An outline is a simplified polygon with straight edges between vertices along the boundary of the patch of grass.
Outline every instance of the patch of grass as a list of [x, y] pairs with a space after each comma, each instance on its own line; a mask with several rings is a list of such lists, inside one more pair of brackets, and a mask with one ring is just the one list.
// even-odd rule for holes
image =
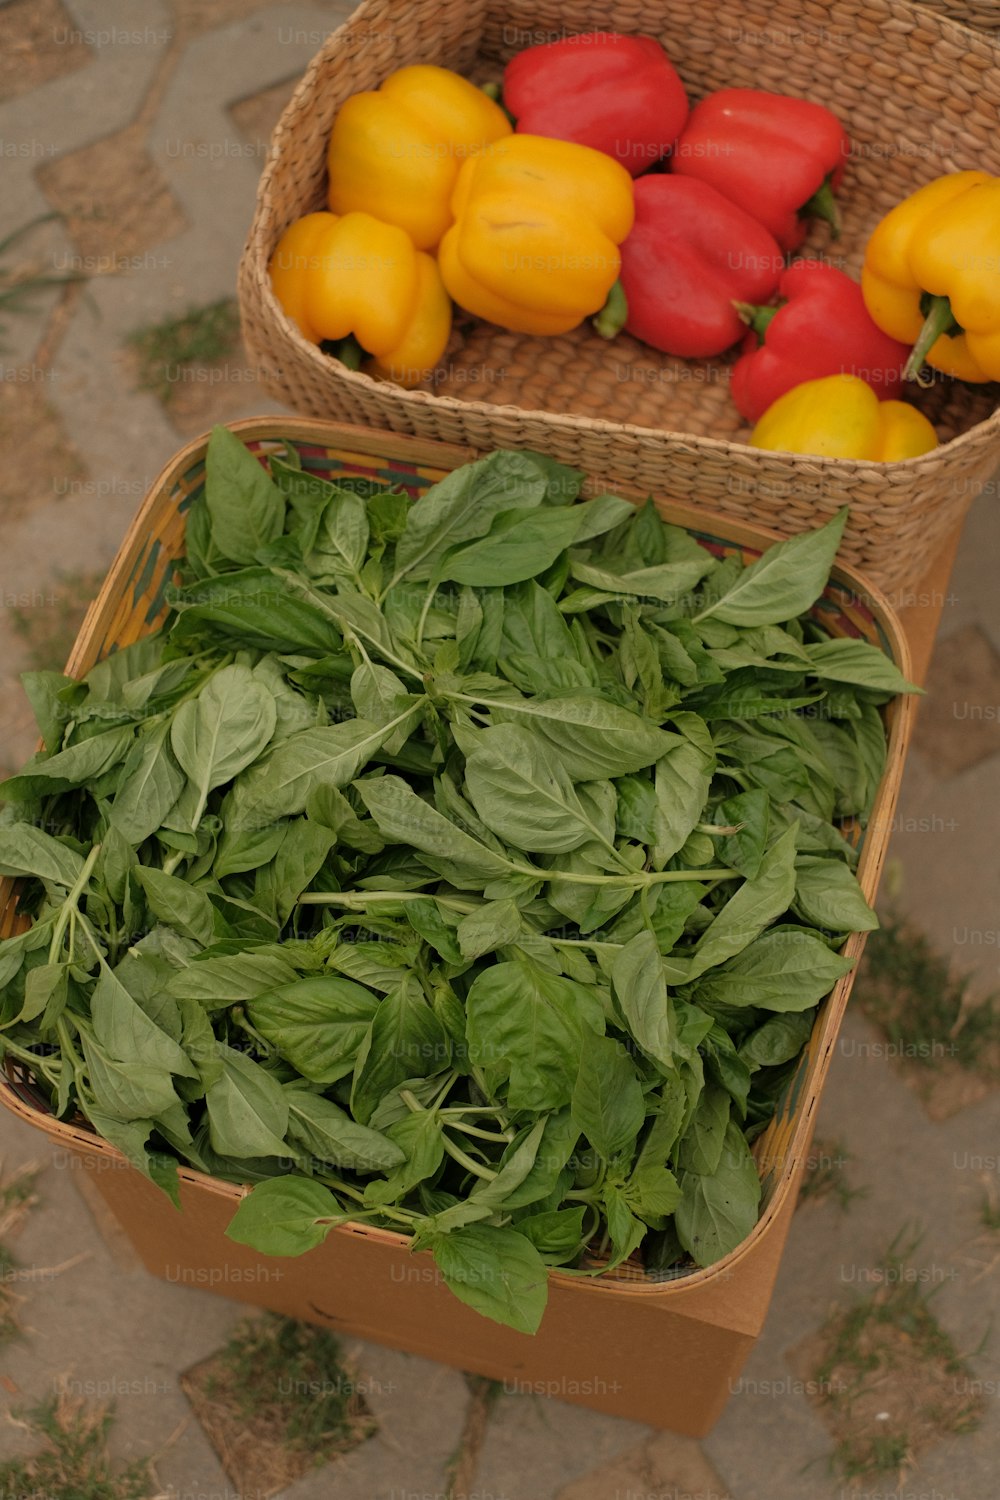
[[78, 634], [88, 607], [98, 591], [105, 576], [103, 572], [69, 573], [59, 575], [40, 604], [10, 606], [11, 624], [16, 635], [25, 642], [29, 666], [34, 670], [62, 671]]
[[876, 1289], [850, 1306], [835, 1311], [817, 1336], [820, 1350], [811, 1372], [820, 1406], [836, 1438], [832, 1466], [848, 1479], [891, 1473], [902, 1474], [921, 1451], [947, 1436], [969, 1432], [980, 1424], [984, 1403], [966, 1364], [929, 1306], [934, 1268], [917, 1268], [910, 1262], [919, 1240], [900, 1246], [899, 1235], [873, 1276]]
[[448, 1459], [446, 1466], [446, 1489], [443, 1500], [462, 1500], [472, 1489], [491, 1412], [504, 1387], [500, 1381], [465, 1372], [464, 1377], [470, 1393], [462, 1434], [455, 1450]]
[[38, 1169], [29, 1163], [6, 1178], [0, 1177], [0, 1347], [16, 1338], [21, 1333], [17, 1317], [17, 1304], [20, 1299], [14, 1292], [12, 1285], [19, 1272], [19, 1264], [8, 1246], [8, 1239], [18, 1230], [27, 1214], [37, 1201], [35, 1191]]
[[184, 315], [137, 331], [127, 340], [137, 359], [139, 386], [152, 391], [168, 406], [177, 386], [177, 376], [171, 372], [179, 367], [221, 360], [234, 353], [239, 346], [240, 328], [238, 304], [234, 299], [223, 299], [215, 303], [190, 311]]
[[851, 1187], [848, 1181], [845, 1168], [854, 1158], [841, 1140], [832, 1141], [816, 1138], [813, 1142], [805, 1167], [800, 1194], [800, 1201], [821, 1201], [831, 1197], [835, 1198], [842, 1210], [846, 1211], [853, 1199], [866, 1195], [869, 1190], [865, 1187]]
[[338, 1340], [326, 1330], [271, 1313], [243, 1320], [220, 1352], [182, 1377], [181, 1384], [236, 1489], [243, 1495], [269, 1496], [283, 1489], [301, 1475], [364, 1441], [376, 1430], [356, 1379], [344, 1362]]
[[136, 1460], [124, 1468], [114, 1468], [106, 1449], [113, 1416], [111, 1409], [70, 1398], [64, 1391], [26, 1413], [18, 1422], [37, 1436], [41, 1445], [29, 1458], [0, 1462], [0, 1496], [22, 1497], [29, 1500], [33, 1497], [60, 1497], [64, 1500], [149, 1500], [159, 1492], [148, 1460]]
[[7, 347], [4, 339], [9, 315], [34, 312], [33, 299], [39, 292], [54, 286], [61, 286], [87, 278], [80, 274], [51, 275], [38, 262], [16, 262], [11, 264], [7, 258], [11, 250], [26, 236], [42, 224], [63, 216], [53, 212], [42, 215], [10, 233], [0, 241], [0, 351]]
[[990, 1082], [1000, 1082], [1000, 995], [993, 994], [981, 1003], [970, 999], [968, 979], [954, 977], [945, 958], [935, 950], [924, 935], [902, 918], [888, 917], [880, 930], [869, 935], [854, 993], [862, 1009], [898, 1048], [900, 1057], [930, 1070], [950, 1060]]

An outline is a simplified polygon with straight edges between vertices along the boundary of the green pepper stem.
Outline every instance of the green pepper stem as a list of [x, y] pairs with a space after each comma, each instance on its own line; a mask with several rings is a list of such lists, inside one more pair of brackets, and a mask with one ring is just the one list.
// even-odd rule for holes
[[605, 304], [592, 320], [595, 331], [602, 337], [610, 340], [616, 337], [623, 329], [628, 319], [629, 311], [628, 302], [621, 280], [616, 280], [608, 294]]
[[834, 194], [829, 175], [800, 211], [801, 216], [819, 217], [830, 224], [833, 239], [840, 239], [842, 225], [839, 210]]
[[772, 320], [780, 310], [780, 307], [760, 306], [734, 300], [732, 304], [740, 318], [757, 336], [759, 345], [764, 343], [766, 332]]
[[360, 371], [363, 360], [368, 357], [367, 353], [360, 344], [353, 334], [336, 342], [328, 351], [349, 370]]
[[954, 315], [950, 300], [947, 296], [933, 295], [927, 299], [929, 306], [925, 320], [904, 370], [904, 379], [919, 381], [920, 373], [928, 355], [940, 337], [962, 331]]

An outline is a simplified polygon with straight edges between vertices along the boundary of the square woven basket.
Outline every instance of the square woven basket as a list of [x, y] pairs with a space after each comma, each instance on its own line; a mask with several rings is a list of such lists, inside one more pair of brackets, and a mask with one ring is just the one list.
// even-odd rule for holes
[[534, 42], [595, 29], [651, 33], [661, 40], [694, 99], [723, 86], [749, 86], [813, 99], [832, 108], [846, 124], [853, 146], [841, 193], [843, 235], [834, 243], [819, 225], [804, 248], [858, 276], [869, 233], [888, 210], [920, 185], [950, 171], [973, 167], [1000, 174], [1000, 46], [923, 6], [899, 0], [730, 0], [711, 7], [698, 0], [502, 0], [366, 0], [316, 55], [276, 128], [238, 278], [245, 343], [267, 389], [301, 413], [477, 446], [540, 447], [604, 480], [682, 499], [791, 535], [849, 504], [850, 518], [841, 553], [902, 606], [1000, 462], [1000, 388], [939, 380], [912, 396], [936, 425], [942, 445], [928, 455], [890, 465], [759, 452], [746, 446], [748, 432], [728, 394], [730, 359], [690, 362], [663, 356], [624, 334], [610, 345], [585, 325], [565, 336], [550, 339], [512, 334], [475, 320], [461, 324], [444, 359], [420, 389], [405, 390], [348, 370], [307, 342], [279, 308], [266, 270], [277, 240], [290, 222], [325, 205], [327, 141], [336, 110], [352, 93], [377, 87], [392, 70], [418, 61], [442, 64], [480, 81], [500, 78], [507, 58]]
[[[67, 1160], [87, 1169], [151, 1271], [488, 1375], [661, 1426], [702, 1434], [720, 1412], [763, 1319], [824, 1082], [853, 980], [853, 971], [841, 979], [821, 1006], [808, 1044], [775, 1116], [753, 1146], [763, 1186], [761, 1219], [742, 1245], [714, 1266], [656, 1282], [634, 1264], [589, 1281], [551, 1272], [549, 1308], [534, 1338], [493, 1325], [457, 1302], [436, 1278], [429, 1252], [413, 1257], [404, 1236], [363, 1224], [335, 1228], [324, 1244], [300, 1259], [275, 1261], [225, 1239], [224, 1230], [246, 1188], [181, 1167], [182, 1214], [84, 1121], [56, 1119], [24, 1066], [0, 1067], [0, 1103], [46, 1134]], [[186, 514], [204, 486], [206, 437], [182, 449], [153, 484], [84, 623], [65, 670], [78, 678], [101, 658], [149, 633], [166, 616], [165, 592], [183, 555]], [[417, 498], [448, 471], [480, 455], [472, 450], [331, 423], [267, 417], [232, 424], [232, 429], [263, 460], [294, 447], [305, 471], [328, 477], [352, 473], [403, 487]], [[911, 672], [907, 640], [886, 600], [849, 569], [838, 568], [812, 613], [832, 635], [863, 638], [882, 646], [907, 678]], [[902, 696], [889, 705], [887, 766], [868, 827], [860, 838], [859, 882], [868, 901], [873, 903], [889, 839], [915, 700]], [[661, 514], [723, 555], [738, 552], [748, 561], [776, 538], [735, 520], [656, 500]], [[18, 882], [0, 881], [0, 937], [25, 926], [17, 912]], [[842, 952], [859, 959], [865, 935], [850, 936]], [[580, 1381], [580, 1370], [595, 1362], [600, 1369], [591, 1384]], [[650, 1317], [657, 1319], [657, 1338], [650, 1336]]]

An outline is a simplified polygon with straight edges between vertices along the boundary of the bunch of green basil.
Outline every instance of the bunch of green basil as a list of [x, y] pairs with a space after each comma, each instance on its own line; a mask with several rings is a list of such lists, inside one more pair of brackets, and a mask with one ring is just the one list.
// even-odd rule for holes
[[227, 1180], [253, 1183], [228, 1232], [265, 1253], [297, 1256], [346, 1219], [395, 1227], [430, 1249], [454, 1293], [493, 1319], [533, 1332], [544, 1309], [548, 1265], [590, 1273], [637, 1253], [660, 1275], [711, 1263], [741, 1242], [756, 1221], [761, 1187], [748, 1144], [774, 1113], [824, 996], [851, 964], [836, 953], [845, 934], [877, 925], [855, 879], [856, 852], [835, 825], [868, 816], [884, 765], [882, 703], [910, 687], [883, 653], [859, 640], [830, 639], [803, 615], [823, 591], [845, 518], [773, 547], [751, 566], [715, 556], [683, 530], [610, 494], [578, 502], [582, 475], [536, 454], [499, 451], [451, 473], [419, 500], [362, 479], [332, 484], [302, 470], [293, 447], [267, 471], [226, 428], [214, 430], [204, 487], [188, 518], [185, 567], [166, 626], [101, 661], [81, 682], [46, 671], [25, 678], [46, 747], [1, 789], [0, 872], [23, 878], [21, 902], [33, 925], [0, 944], [0, 1054], [30, 1069], [60, 1117], [78, 1113], [175, 1198], [177, 1160]]

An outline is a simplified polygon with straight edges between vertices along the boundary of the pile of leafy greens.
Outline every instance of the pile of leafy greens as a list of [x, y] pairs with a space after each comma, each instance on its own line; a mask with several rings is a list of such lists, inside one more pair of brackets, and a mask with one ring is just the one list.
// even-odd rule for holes
[[831, 639], [805, 615], [825, 586], [845, 517], [772, 548], [751, 565], [717, 557], [685, 531], [611, 494], [579, 502], [582, 475], [538, 455], [501, 450], [451, 473], [420, 499], [361, 478], [333, 484], [302, 470], [293, 447], [266, 468], [225, 428], [215, 429], [208, 449], [206, 483], [187, 520], [187, 557], [163, 627], [99, 662], [81, 682], [51, 671], [26, 676], [45, 747], [1, 789], [0, 872], [18, 877], [30, 928], [0, 943], [0, 1054], [29, 1070], [61, 1118], [79, 1114], [176, 1199], [178, 1160], [228, 1181], [254, 1184], [229, 1227], [232, 1238], [274, 1255], [300, 1255], [348, 1219], [395, 1227], [429, 1250], [454, 1293], [486, 1315], [529, 1333], [540, 1323], [549, 1265], [591, 1274], [635, 1256], [658, 1275], [711, 1264], [739, 1244], [757, 1220], [761, 1184], [748, 1146], [775, 1112], [823, 998], [851, 963], [837, 953], [845, 934], [877, 925], [855, 879], [856, 852], [836, 824], [869, 815], [887, 745], [879, 706], [908, 686], [885, 654], [859, 639]]

